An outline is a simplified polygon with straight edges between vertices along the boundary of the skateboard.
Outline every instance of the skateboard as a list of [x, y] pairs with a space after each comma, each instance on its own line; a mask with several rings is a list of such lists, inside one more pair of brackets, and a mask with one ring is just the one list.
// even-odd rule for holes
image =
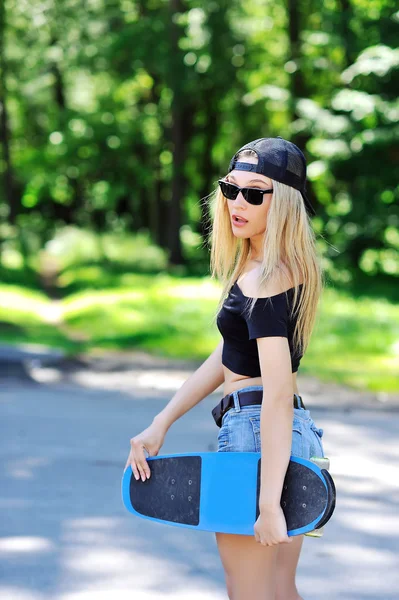
[[[176, 526], [208, 531], [250, 535], [254, 534], [254, 525], [259, 515], [258, 501], [260, 488], [261, 454], [256, 452], [207, 452], [201, 453], [173, 454], [146, 458], [151, 472], [150, 479], [136, 481], [130, 464], [125, 470], [122, 479], [122, 500], [126, 509], [137, 516], [154, 521]], [[313, 457], [309, 460], [291, 455], [284, 482], [280, 503], [286, 519], [288, 537], [303, 534], [320, 537], [322, 528], [334, 513], [336, 496], [334, 482], [327, 469], [329, 459]]]

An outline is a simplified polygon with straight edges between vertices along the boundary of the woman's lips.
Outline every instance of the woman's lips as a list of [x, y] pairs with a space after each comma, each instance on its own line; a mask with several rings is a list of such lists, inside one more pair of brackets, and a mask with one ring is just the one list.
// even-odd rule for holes
[[241, 227], [245, 226], [248, 222], [249, 221], [242, 222], [244, 221], [239, 221], [234, 219], [234, 217], [232, 217], [231, 220], [233, 225], [237, 227]]

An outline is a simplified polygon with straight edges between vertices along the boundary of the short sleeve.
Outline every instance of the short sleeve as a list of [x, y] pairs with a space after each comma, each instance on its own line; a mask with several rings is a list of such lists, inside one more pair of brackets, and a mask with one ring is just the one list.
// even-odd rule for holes
[[263, 337], [279, 336], [288, 338], [288, 307], [285, 295], [280, 295], [273, 298], [258, 298], [253, 309], [252, 314], [249, 318], [245, 313], [244, 317], [246, 321], [250, 340]]

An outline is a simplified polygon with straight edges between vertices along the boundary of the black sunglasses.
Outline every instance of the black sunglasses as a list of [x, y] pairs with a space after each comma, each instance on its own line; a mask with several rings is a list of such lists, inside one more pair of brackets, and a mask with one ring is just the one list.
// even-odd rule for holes
[[254, 188], [244, 187], [242, 188], [232, 183], [222, 180], [218, 180], [219, 185], [222, 192], [223, 196], [230, 200], [235, 200], [239, 192], [241, 191], [244, 198], [247, 202], [253, 205], [261, 205], [263, 201], [263, 195], [267, 193], [273, 193], [273, 189], [268, 189]]

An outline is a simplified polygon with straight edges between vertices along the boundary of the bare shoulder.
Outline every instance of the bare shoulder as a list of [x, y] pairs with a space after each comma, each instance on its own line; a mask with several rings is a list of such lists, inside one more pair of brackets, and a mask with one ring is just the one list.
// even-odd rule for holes
[[260, 266], [257, 267], [242, 275], [238, 282], [240, 288], [245, 296], [259, 298], [273, 296], [291, 288], [293, 284], [286, 267], [279, 269], [273, 277], [261, 285], [259, 284], [260, 270]]

